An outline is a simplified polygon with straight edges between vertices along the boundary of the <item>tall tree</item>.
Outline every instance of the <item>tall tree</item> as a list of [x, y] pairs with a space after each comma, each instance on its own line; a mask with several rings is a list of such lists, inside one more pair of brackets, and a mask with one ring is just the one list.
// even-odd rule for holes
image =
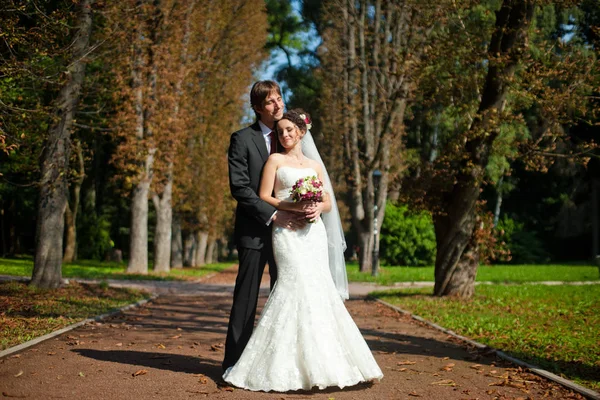
[[[344, 1], [332, 1], [328, 3], [326, 14], [333, 25], [324, 35], [324, 84], [323, 105], [336, 105], [338, 114], [329, 112], [323, 114], [323, 126], [341, 128], [346, 178], [352, 226], [356, 234], [359, 248], [359, 262], [361, 271], [371, 270], [373, 249], [378, 250], [378, 244], [373, 241], [374, 228], [379, 231], [380, 225], [374, 226], [376, 220], [383, 221], [389, 181], [395, 177], [400, 166], [401, 159], [390, 155], [397, 154], [401, 147], [402, 123], [407, 104], [415, 84], [415, 76], [429, 36], [439, 11], [437, 6], [420, 6], [414, 2], [372, 1], [363, 0], [358, 2]], [[373, 176], [375, 169], [383, 173], [375, 188]]]
[[[573, 121], [585, 115], [588, 98], [593, 83], [590, 78], [597, 75], [593, 53], [562, 42], [561, 35], [540, 39], [531, 33], [535, 15], [542, 16], [549, 5], [527, 0], [504, 0], [495, 12], [495, 19], [489, 20], [485, 5], [471, 8], [468, 1], [453, 11], [450, 18], [459, 31], [442, 31], [432, 51], [434, 63], [425, 73], [430, 74], [422, 88], [431, 91], [439, 105], [446, 108], [442, 112], [449, 134], [438, 142], [439, 157], [420, 164], [419, 189], [413, 194], [433, 212], [437, 243], [434, 293], [439, 296], [454, 295], [468, 298], [473, 295], [475, 278], [480, 259], [480, 243], [492, 227], [492, 219], [483, 214], [480, 192], [493, 174], [494, 164], [500, 159], [505, 159], [505, 171], [509, 170], [511, 160], [517, 157], [531, 168], [546, 170], [555, 155], [584, 160], [588, 148], [570, 145], [566, 130]], [[484, 18], [484, 24], [476, 24], [477, 16]], [[491, 21], [489, 33], [485, 27]]]
[[67, 203], [68, 190], [66, 181], [70, 152], [70, 135], [73, 124], [73, 116], [78, 103], [82, 84], [84, 79], [87, 53], [90, 51], [89, 44], [92, 27], [92, 8], [93, 0], [81, 0], [78, 4], [77, 32], [73, 42], [71, 57], [71, 62], [66, 72], [64, 84], [55, 103], [54, 120], [49, 130], [42, 161], [39, 204], [37, 217], [36, 240], [36, 249], [31, 284], [42, 288], [55, 288], [61, 285], [62, 277], [61, 271], [63, 255], [64, 214]]

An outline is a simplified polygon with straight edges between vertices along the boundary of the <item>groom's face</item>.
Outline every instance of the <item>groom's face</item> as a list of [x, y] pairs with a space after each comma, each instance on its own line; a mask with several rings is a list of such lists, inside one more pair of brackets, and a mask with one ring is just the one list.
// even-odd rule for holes
[[272, 127], [275, 121], [279, 120], [283, 115], [285, 106], [282, 98], [280, 94], [276, 91], [272, 91], [265, 99], [262, 104], [262, 108], [256, 108], [256, 112], [260, 115], [260, 119], [266, 126]]

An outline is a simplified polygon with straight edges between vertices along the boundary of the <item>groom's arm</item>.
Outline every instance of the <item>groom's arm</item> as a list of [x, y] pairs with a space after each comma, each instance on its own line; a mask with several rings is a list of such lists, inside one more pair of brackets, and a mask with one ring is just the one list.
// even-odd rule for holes
[[241, 207], [250, 215], [254, 216], [259, 222], [266, 225], [271, 219], [276, 210], [275, 208], [262, 200], [259, 197], [252, 189], [250, 185], [250, 178], [248, 170], [248, 150], [246, 141], [240, 137], [240, 132], [234, 132], [231, 137], [228, 155], [229, 173], [230, 189], [233, 196]]

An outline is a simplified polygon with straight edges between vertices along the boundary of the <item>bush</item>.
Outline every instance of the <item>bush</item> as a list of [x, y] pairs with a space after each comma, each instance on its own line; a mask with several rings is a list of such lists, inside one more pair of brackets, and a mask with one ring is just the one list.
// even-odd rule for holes
[[415, 266], [430, 265], [434, 263], [436, 252], [436, 242], [433, 222], [431, 216], [428, 212], [411, 212], [406, 205], [401, 205], [397, 206], [389, 202], [387, 203], [384, 221], [381, 230], [381, 258], [382, 262], [388, 265], [400, 265]]
[[504, 215], [498, 222], [496, 229], [499, 235], [499, 239], [505, 242], [511, 256], [510, 262], [516, 264], [531, 264], [544, 263], [549, 261], [549, 255], [545, 249], [543, 243], [538, 237], [535, 231], [526, 230], [524, 224]]
[[113, 243], [110, 237], [111, 224], [106, 216], [98, 216], [94, 213], [82, 213], [80, 218], [78, 218], [78, 224], [79, 228], [78, 235], [78, 259], [90, 259], [103, 260], [105, 253], [113, 247]]

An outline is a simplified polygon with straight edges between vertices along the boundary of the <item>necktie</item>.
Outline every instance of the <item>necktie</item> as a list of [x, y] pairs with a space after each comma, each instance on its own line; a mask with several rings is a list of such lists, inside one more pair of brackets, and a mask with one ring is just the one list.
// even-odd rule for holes
[[272, 154], [276, 152], [276, 136], [274, 132], [272, 130], [269, 134], [270, 140], [270, 154]]

